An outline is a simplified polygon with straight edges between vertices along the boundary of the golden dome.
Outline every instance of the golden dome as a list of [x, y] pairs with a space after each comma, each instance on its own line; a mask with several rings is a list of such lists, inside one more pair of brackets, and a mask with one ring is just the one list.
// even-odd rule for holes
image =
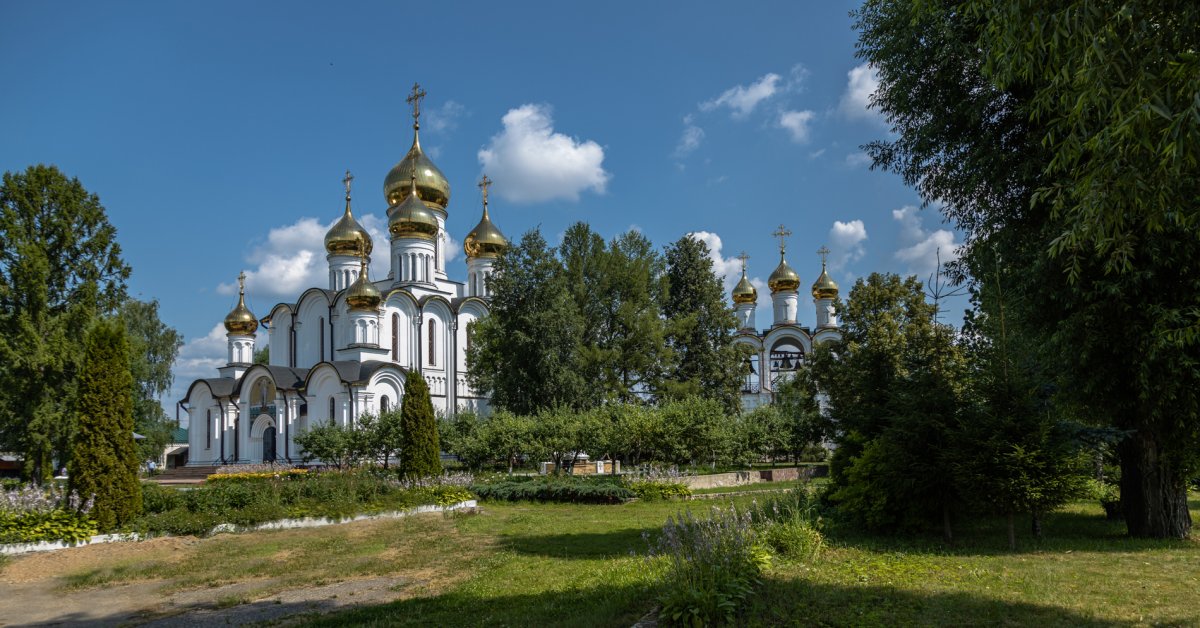
[[812, 294], [815, 299], [833, 299], [838, 296], [839, 288], [827, 273], [824, 261], [822, 267], [822, 272], [812, 286]]
[[800, 284], [800, 277], [787, 263], [783, 256], [782, 250], [781, 255], [780, 263], [770, 276], [768, 280], [768, 284], [773, 294], [786, 291], [797, 291]]
[[743, 268], [742, 277], [735, 287], [732, 292], [732, 297], [735, 304], [756, 303], [758, 297], [756, 288], [748, 281]]
[[408, 196], [414, 186], [412, 174], [415, 170], [415, 188], [420, 199], [433, 207], [445, 211], [450, 197], [450, 186], [444, 175], [423, 152], [419, 143], [419, 125], [414, 123], [414, 137], [412, 146], [404, 158], [393, 167], [385, 179], [384, 186], [385, 197], [389, 205], [396, 205]]
[[345, 300], [350, 310], [363, 311], [373, 311], [377, 310], [384, 297], [369, 279], [369, 273], [365, 258], [363, 258], [360, 273], [357, 279], [347, 290]]
[[245, 273], [239, 273], [239, 300], [237, 306], [227, 314], [224, 320], [224, 326], [229, 334], [252, 335], [257, 331], [258, 321], [254, 314], [246, 306], [244, 300], [244, 287]]
[[331, 228], [325, 236], [324, 243], [326, 251], [332, 255], [365, 255], [369, 256], [373, 248], [373, 242], [368, 232], [353, 218], [351, 207], [351, 199], [349, 183], [352, 178], [348, 170], [344, 182], [346, 186], [346, 204], [344, 214]]
[[[419, 199], [419, 187], [417, 195], [410, 192], [403, 202], [388, 209], [389, 225], [389, 231], [394, 237], [413, 238], [432, 240], [437, 236], [439, 228], [437, 218], [429, 208]], [[413, 189], [410, 183], [408, 190]], [[410, 181], [416, 178], [412, 177]]]
[[483, 214], [480, 221], [465, 238], [463, 245], [466, 255], [471, 258], [493, 258], [499, 256], [510, 244], [497, 227], [491, 222], [488, 210], [488, 191], [491, 181], [485, 174], [479, 185], [483, 190]]

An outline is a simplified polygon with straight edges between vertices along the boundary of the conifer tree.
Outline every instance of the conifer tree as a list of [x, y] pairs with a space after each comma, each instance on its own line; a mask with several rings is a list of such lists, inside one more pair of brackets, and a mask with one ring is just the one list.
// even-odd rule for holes
[[130, 521], [142, 511], [141, 487], [137, 476], [138, 466], [137, 450], [133, 437], [133, 378], [129, 369], [129, 347], [123, 327], [117, 321], [101, 320], [90, 329], [85, 338], [82, 368], [78, 380], [77, 427], [72, 439], [73, 451], [70, 468], [70, 487], [81, 495], [94, 497], [95, 505], [91, 513], [102, 530], [109, 530]]
[[405, 446], [399, 465], [399, 472], [402, 477], [417, 478], [441, 475], [442, 471], [437, 423], [430, 398], [428, 386], [421, 374], [415, 370], [410, 370], [407, 375], [401, 410], [401, 430], [403, 434], [402, 441]]

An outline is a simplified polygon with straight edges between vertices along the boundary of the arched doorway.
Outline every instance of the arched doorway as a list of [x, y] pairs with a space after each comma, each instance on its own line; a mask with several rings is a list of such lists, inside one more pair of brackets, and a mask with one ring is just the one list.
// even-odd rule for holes
[[263, 462], [274, 462], [276, 458], [276, 430], [274, 426], [270, 426], [265, 429], [263, 433], [263, 449], [262, 456]]

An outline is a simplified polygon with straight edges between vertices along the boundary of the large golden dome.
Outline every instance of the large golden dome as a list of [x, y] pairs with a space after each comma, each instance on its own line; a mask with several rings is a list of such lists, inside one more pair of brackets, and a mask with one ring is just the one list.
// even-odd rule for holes
[[331, 228], [325, 236], [324, 243], [327, 253], [334, 255], [365, 255], [369, 256], [373, 248], [373, 243], [369, 234], [356, 220], [352, 215], [349, 182], [352, 178], [347, 170], [346, 180], [346, 204], [344, 214]]
[[445, 211], [450, 197], [450, 186], [444, 175], [423, 152], [419, 143], [419, 132], [414, 124], [414, 138], [412, 146], [404, 158], [393, 167], [385, 179], [384, 186], [385, 197], [389, 205], [395, 205], [407, 197], [413, 186], [411, 172], [416, 170], [416, 180], [415, 185], [419, 198], [434, 207]]
[[254, 314], [246, 307], [244, 300], [244, 287], [245, 273], [240, 273], [239, 278], [239, 300], [235, 308], [228, 313], [224, 320], [224, 326], [229, 334], [252, 335], [257, 331], [258, 321]]
[[812, 294], [815, 299], [834, 299], [838, 296], [839, 290], [838, 286], [827, 273], [824, 261], [822, 264], [822, 272], [812, 286]]
[[369, 279], [368, 268], [364, 257], [358, 278], [347, 290], [345, 300], [350, 310], [363, 311], [373, 311], [377, 310], [384, 297]]
[[758, 297], [756, 288], [750, 282], [747, 278], [743, 268], [742, 276], [740, 280], [736, 285], [732, 292], [732, 297], [735, 304], [756, 303]]
[[492, 181], [484, 175], [479, 185], [483, 190], [483, 214], [480, 221], [465, 238], [463, 244], [466, 255], [471, 258], [494, 258], [498, 256], [508, 247], [509, 243], [498, 228], [491, 222], [488, 209], [488, 188]]
[[394, 205], [388, 209], [387, 213], [389, 218], [389, 232], [395, 237], [432, 240], [436, 238], [439, 229], [438, 220], [433, 213], [419, 197], [419, 186], [418, 193], [410, 193], [413, 188], [411, 181], [416, 177], [410, 177], [409, 194], [399, 205]]
[[770, 276], [768, 280], [768, 284], [773, 294], [781, 292], [798, 290], [800, 283], [800, 277], [787, 263], [781, 250], [781, 256], [780, 263]]

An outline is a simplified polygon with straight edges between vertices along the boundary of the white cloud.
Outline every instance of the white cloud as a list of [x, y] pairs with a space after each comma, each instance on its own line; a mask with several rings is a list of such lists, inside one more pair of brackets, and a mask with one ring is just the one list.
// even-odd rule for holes
[[797, 143], [806, 143], [809, 141], [811, 132], [811, 124], [815, 117], [815, 113], [811, 110], [797, 111], [790, 111], [781, 112], [778, 121], [779, 126], [787, 130], [790, 134], [793, 141]]
[[[265, 242], [257, 243], [246, 258], [251, 266], [246, 269], [246, 290], [249, 299], [268, 297], [268, 302], [257, 304], [261, 308], [272, 307], [274, 298], [293, 298], [309, 287], [328, 287], [328, 269], [325, 257], [324, 236], [340, 216], [324, 224], [313, 218], [302, 218], [295, 223], [271, 229]], [[385, 221], [374, 213], [355, 217], [372, 237], [373, 245], [371, 278], [380, 279], [378, 268], [387, 268], [389, 246], [385, 232]], [[218, 294], [233, 295], [238, 291], [236, 282], [218, 284]]]
[[453, 100], [448, 100], [439, 107], [429, 109], [422, 111], [422, 128], [437, 132], [452, 130], [456, 128], [458, 120], [466, 114], [466, 108], [461, 104]]
[[773, 73], [768, 73], [755, 82], [747, 86], [738, 85], [728, 89], [715, 99], [701, 103], [699, 107], [703, 111], [710, 111], [720, 107], [729, 108], [733, 118], [744, 118], [756, 108], [760, 103], [776, 94], [779, 89], [780, 75]]
[[858, 219], [847, 222], [835, 221], [829, 232], [829, 236], [831, 251], [829, 266], [831, 270], [839, 270], [860, 259], [865, 255], [865, 247], [863, 243], [869, 238], [863, 221]]
[[534, 203], [557, 199], [578, 200], [580, 193], [589, 190], [602, 194], [611, 175], [603, 169], [604, 149], [593, 140], [582, 141], [554, 131], [550, 107], [542, 105], [527, 104], [508, 111], [502, 119], [504, 130], [492, 137], [489, 145], [478, 151], [478, 158], [484, 169], [496, 182], [493, 190], [506, 200], [516, 203]]
[[705, 136], [704, 130], [698, 126], [694, 124], [694, 116], [690, 114], [685, 116], [683, 121], [685, 126], [683, 133], [680, 140], [673, 153], [676, 158], [682, 158], [687, 156], [699, 147]]
[[822, 148], [811, 152], [807, 155], [811, 159], [816, 159], [822, 156], [826, 152], [826, 148]]
[[895, 258], [908, 266], [907, 272], [914, 274], [923, 279], [937, 270], [939, 254], [942, 263], [958, 259], [960, 243], [956, 241], [956, 235], [951, 231], [943, 228], [930, 232], [922, 226], [917, 208], [910, 205], [893, 211], [893, 219], [901, 223], [900, 240], [907, 245], [896, 251]]
[[846, 165], [852, 168], [857, 168], [870, 165], [873, 161], [869, 155], [862, 151], [848, 154], [846, 155], [845, 160]]
[[869, 108], [871, 96], [876, 92], [879, 86], [879, 78], [876, 70], [866, 63], [849, 70], [847, 86], [840, 103], [840, 110], [847, 118], [872, 120], [882, 123], [882, 119], [877, 110]]

